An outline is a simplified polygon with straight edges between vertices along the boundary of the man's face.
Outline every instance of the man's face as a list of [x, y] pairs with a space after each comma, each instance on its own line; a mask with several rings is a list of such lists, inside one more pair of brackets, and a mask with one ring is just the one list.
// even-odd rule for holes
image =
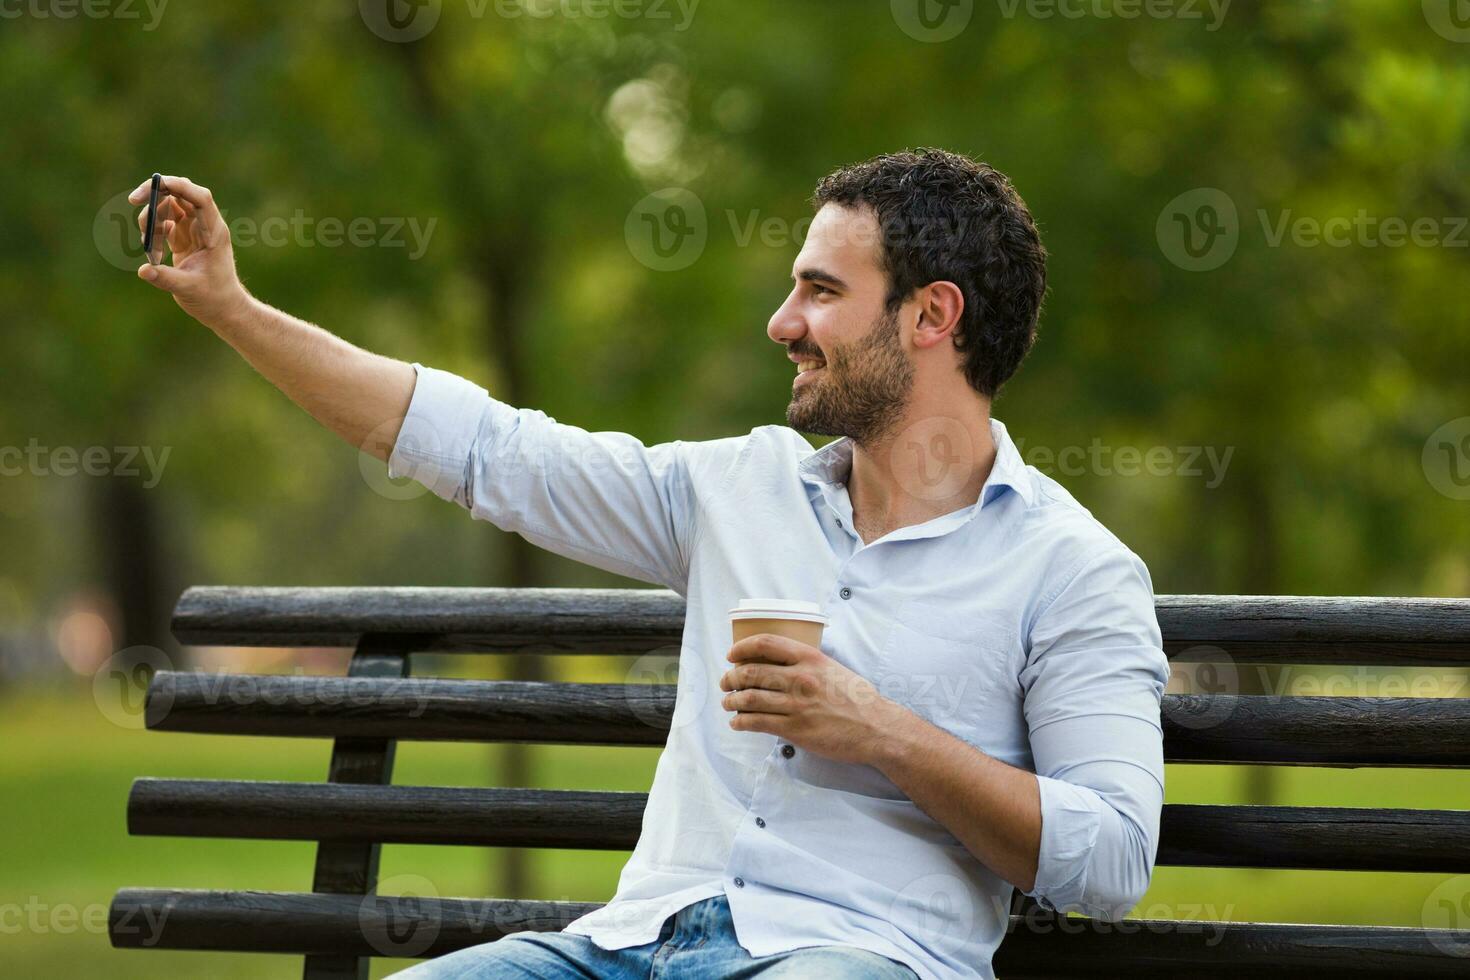
[[881, 232], [875, 215], [868, 209], [855, 210], [828, 203], [817, 214], [793, 267], [794, 289], [768, 324], [768, 336], [785, 346], [800, 368], [810, 361], [820, 366], [796, 375], [786, 423], [796, 430], [821, 435], [849, 436], [859, 443], [870, 443], [885, 434], [902, 415], [913, 386], [913, 365], [902, 343], [899, 312], [885, 313], [888, 278], [881, 265]]

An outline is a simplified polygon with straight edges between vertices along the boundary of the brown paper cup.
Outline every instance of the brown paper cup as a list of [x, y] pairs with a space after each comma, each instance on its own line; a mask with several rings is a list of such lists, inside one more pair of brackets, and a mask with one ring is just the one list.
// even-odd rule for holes
[[732, 641], [737, 642], [753, 634], [768, 633], [788, 637], [799, 642], [819, 648], [824, 627], [819, 623], [786, 619], [763, 618], [753, 619], [732, 620]]
[[766, 633], [783, 636], [819, 648], [826, 620], [817, 604], [802, 601], [761, 598], [741, 600], [740, 604], [729, 610], [733, 643], [752, 635]]

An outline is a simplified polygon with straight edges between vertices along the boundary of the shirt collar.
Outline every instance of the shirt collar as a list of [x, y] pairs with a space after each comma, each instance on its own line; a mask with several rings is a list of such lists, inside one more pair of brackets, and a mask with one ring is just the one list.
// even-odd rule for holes
[[[996, 450], [996, 457], [990, 474], [981, 492], [980, 501], [982, 506], [997, 495], [1002, 487], [1008, 487], [1019, 494], [1028, 506], [1034, 503], [1034, 487], [1018, 449], [1010, 437], [1004, 424], [992, 418], [989, 423]], [[855, 444], [851, 437], [843, 436], [806, 455], [798, 461], [798, 473], [803, 482], [815, 486], [845, 485], [850, 475]]]

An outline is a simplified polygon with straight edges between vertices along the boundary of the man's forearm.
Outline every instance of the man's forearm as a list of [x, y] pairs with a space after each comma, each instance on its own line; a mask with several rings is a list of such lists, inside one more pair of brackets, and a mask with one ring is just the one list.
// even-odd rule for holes
[[995, 759], [903, 707], [894, 704], [894, 719], [872, 763], [923, 811], [950, 831], [982, 864], [1026, 893], [1035, 886], [1041, 841], [1041, 810], [1040, 793], [1035, 775]]
[[319, 327], [274, 308], [248, 295], [209, 326], [247, 360], [257, 371], [322, 424], [348, 442], [380, 459], [386, 459], [394, 446], [415, 387], [415, 371], [410, 364], [363, 350]]
[[[356, 447], [386, 460], [395, 445], [417, 381], [410, 364], [369, 353], [315, 326], [275, 309], [249, 295], [237, 276], [228, 226], [209, 189], [183, 176], [164, 177], [154, 219], [168, 243], [173, 264], [149, 262], [138, 267], [139, 277], [172, 294], [179, 307], [222, 337], [273, 384], [325, 426]], [[150, 200], [151, 181], [144, 181], [127, 196], [131, 204], [142, 205]], [[142, 208], [138, 215], [140, 234], [149, 222], [149, 207]]]

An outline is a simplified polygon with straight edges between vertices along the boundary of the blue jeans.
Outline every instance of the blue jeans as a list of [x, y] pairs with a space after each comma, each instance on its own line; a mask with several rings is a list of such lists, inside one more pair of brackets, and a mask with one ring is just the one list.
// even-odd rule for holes
[[754, 958], [737, 941], [726, 896], [720, 895], [690, 904], [664, 922], [659, 938], [647, 944], [611, 951], [600, 948], [589, 937], [561, 932], [515, 932], [496, 941], [455, 952], [393, 975], [395, 980], [500, 980], [504, 978], [534, 978], [538, 980], [741, 980], [807, 980], [811, 978], [849, 978], [853, 980], [914, 980], [916, 974], [905, 965], [873, 952], [845, 945], [810, 947]]

